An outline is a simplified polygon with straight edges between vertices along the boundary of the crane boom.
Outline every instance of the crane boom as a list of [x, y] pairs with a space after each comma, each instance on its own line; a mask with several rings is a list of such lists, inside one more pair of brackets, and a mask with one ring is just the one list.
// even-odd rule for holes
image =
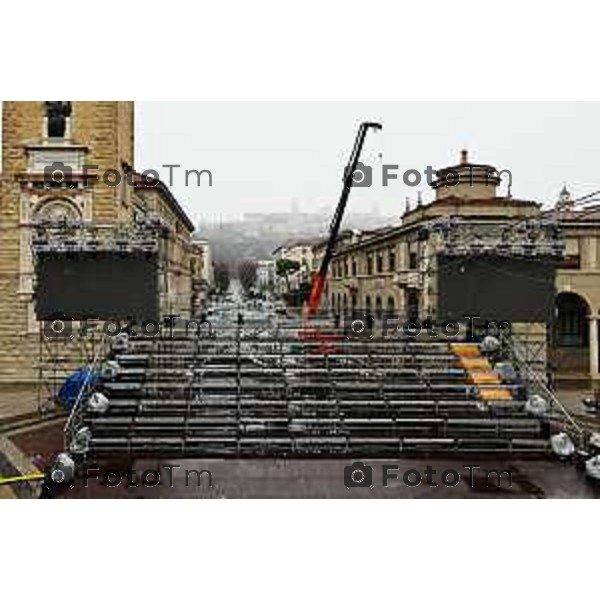
[[375, 122], [362, 122], [359, 128], [348, 164], [344, 172], [344, 183], [342, 192], [331, 223], [327, 246], [318, 271], [313, 280], [308, 302], [308, 316], [313, 316], [318, 312], [327, 277], [328, 269], [336, 247], [343, 218], [354, 180], [354, 175], [358, 165], [367, 134], [369, 129], [382, 130], [382, 125]]

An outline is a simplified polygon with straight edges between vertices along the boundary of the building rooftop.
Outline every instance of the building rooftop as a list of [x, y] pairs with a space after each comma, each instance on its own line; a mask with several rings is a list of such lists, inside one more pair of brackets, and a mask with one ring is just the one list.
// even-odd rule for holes
[[157, 190], [167, 204], [179, 219], [183, 222], [187, 229], [191, 232], [195, 231], [195, 226], [185, 211], [172, 193], [167, 185], [160, 179], [150, 181], [139, 173], [135, 171], [133, 173], [133, 181], [136, 189], [142, 189]]

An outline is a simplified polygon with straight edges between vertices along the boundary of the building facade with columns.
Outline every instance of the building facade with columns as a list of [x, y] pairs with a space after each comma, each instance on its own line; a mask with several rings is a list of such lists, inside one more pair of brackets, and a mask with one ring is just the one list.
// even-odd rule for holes
[[[372, 232], [344, 232], [331, 265], [323, 305], [335, 314], [342, 315], [361, 309], [379, 317], [385, 312], [399, 315], [438, 318], [439, 296], [438, 258], [443, 235], [438, 233], [453, 222], [456, 235], [452, 241], [453, 246], [464, 242], [475, 253], [481, 247], [512, 244], [517, 253], [526, 254], [532, 245], [535, 255], [559, 257], [555, 274], [555, 294], [552, 323], [512, 324], [527, 330], [539, 342], [547, 369], [557, 380], [583, 386], [600, 379], [598, 372], [598, 323], [600, 302], [600, 209], [578, 210], [571, 204], [565, 189], [552, 211], [543, 210], [541, 201], [514, 199], [510, 194], [499, 195], [500, 174], [493, 166], [471, 163], [464, 152], [459, 164], [437, 171], [433, 185], [435, 200], [425, 205], [421, 203], [404, 214], [397, 225]], [[321, 246], [316, 246], [315, 255], [319, 258]], [[526, 223], [538, 223], [535, 227], [527, 228]], [[555, 237], [557, 226], [561, 235]]]
[[473, 223], [500, 227], [514, 220], [533, 218], [541, 215], [540, 203], [498, 196], [499, 176], [495, 167], [470, 163], [465, 153], [458, 165], [438, 170], [432, 185], [435, 191], [435, 201], [425, 205], [421, 203], [403, 215], [398, 225], [374, 231], [346, 233], [332, 261], [327, 292], [327, 306], [337, 312], [343, 313], [358, 307], [378, 313], [385, 310], [402, 314], [425, 314], [435, 318], [437, 314], [436, 245], [439, 240], [434, 236], [423, 236], [424, 227], [456, 218]]
[[[192, 284], [191, 239], [193, 224], [168, 188], [158, 180], [153, 181], [134, 171], [134, 102], [113, 101], [91, 102], [4, 102], [2, 107], [2, 171], [0, 175], [0, 382], [26, 382], [37, 378], [34, 368], [37, 358], [41, 323], [36, 320], [34, 305], [35, 284], [33, 247], [36, 235], [41, 230], [84, 231], [106, 236], [126, 235], [142, 221], [160, 227], [162, 234], [160, 304], [164, 312], [190, 314]], [[116, 177], [121, 181], [120, 185], [113, 184]]]
[[565, 384], [576, 385], [582, 381], [600, 382], [598, 321], [600, 317], [600, 208], [577, 208], [565, 186], [555, 207], [551, 211], [559, 222], [566, 242], [566, 257], [557, 271], [556, 282], [556, 320], [554, 334], [552, 360], [554, 369]]

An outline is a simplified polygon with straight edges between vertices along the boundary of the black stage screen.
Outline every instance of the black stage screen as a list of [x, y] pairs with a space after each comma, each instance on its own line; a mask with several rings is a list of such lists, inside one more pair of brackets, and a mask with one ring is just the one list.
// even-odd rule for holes
[[438, 309], [440, 317], [446, 319], [457, 319], [474, 315], [486, 320], [507, 320], [511, 322], [550, 322], [553, 318], [553, 311], [555, 296], [555, 263], [549, 260], [493, 257], [454, 257], [438, 256], [438, 275], [439, 294]]
[[37, 320], [48, 320], [59, 314], [75, 320], [94, 318], [102, 320], [125, 318], [133, 318], [139, 321], [159, 319], [159, 287], [158, 260], [157, 256], [140, 253], [122, 254], [114, 252], [96, 252], [92, 253], [40, 254], [36, 259], [36, 286], [35, 295]]

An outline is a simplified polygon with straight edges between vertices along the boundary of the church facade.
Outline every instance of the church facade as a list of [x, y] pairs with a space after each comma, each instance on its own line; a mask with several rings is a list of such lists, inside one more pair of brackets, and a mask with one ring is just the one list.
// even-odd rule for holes
[[162, 313], [189, 316], [191, 312], [194, 268], [197, 253], [192, 244], [193, 223], [165, 184], [159, 180], [147, 177], [134, 171], [134, 103], [121, 101], [76, 102], [4, 102], [2, 114], [2, 171], [0, 177], [0, 383], [34, 381], [41, 324], [36, 318], [34, 306], [35, 283], [33, 246], [39, 229], [53, 229], [101, 232], [105, 236], [115, 236], [120, 231], [124, 236], [141, 221], [158, 224], [164, 232], [160, 281], [160, 305]]

